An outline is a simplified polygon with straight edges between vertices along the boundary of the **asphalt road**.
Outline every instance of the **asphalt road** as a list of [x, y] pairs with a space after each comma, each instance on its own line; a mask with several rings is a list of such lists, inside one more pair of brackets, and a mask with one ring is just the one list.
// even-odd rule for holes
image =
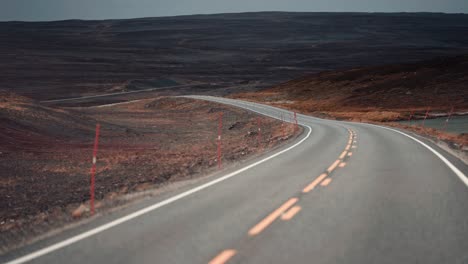
[[[398, 263], [468, 263], [468, 166], [426, 140], [403, 134], [395, 130], [365, 124], [331, 121], [298, 115], [299, 123], [305, 128], [303, 135], [290, 145], [259, 158], [222, 172], [194, 185], [138, 204], [123, 211], [97, 219], [89, 224], [37, 243], [2, 257], [2, 262], [19, 263], [145, 263]], [[237, 105], [266, 115], [278, 117], [288, 111], [256, 104], [209, 97], [197, 97]]]

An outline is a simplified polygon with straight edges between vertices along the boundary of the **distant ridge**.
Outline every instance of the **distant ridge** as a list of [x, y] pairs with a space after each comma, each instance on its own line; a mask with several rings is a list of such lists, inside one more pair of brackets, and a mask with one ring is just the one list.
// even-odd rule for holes
[[238, 13], [98, 21], [72, 20], [48, 22], [22, 22], [0, 23], [0, 73], [0, 89], [7, 89], [39, 100], [72, 97], [139, 88], [125, 85], [136, 80], [173, 79], [183, 79], [189, 82], [200, 82], [208, 84], [190, 93], [226, 94], [224, 87], [241, 87], [245, 90], [267, 87], [308, 74], [328, 70], [335, 70], [395, 63], [414, 62], [441, 56], [449, 56], [468, 53], [468, 15], [429, 13], [321, 13], [291, 12], [257, 12], [253, 13]]

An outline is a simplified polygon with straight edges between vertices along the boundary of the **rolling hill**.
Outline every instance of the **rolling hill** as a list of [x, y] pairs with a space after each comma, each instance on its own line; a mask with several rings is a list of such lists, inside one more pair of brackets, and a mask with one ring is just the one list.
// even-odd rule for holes
[[309, 13], [262, 12], [252, 13], [224, 14], [94, 21], [72, 20], [48, 22], [0, 22], [0, 89], [6, 89], [39, 100], [63, 98], [107, 92], [132, 90], [176, 84], [203, 83], [202, 87], [196, 87], [190, 93], [224, 94], [267, 87], [310, 73], [392, 63], [413, 62], [440, 56], [468, 53], [468, 14], [413, 13]]
[[289, 81], [257, 93], [240, 93], [233, 97], [249, 99], [253, 96], [262, 101], [309, 113], [323, 114], [342, 119], [361, 119], [375, 121], [389, 121], [407, 117], [411, 112], [423, 115], [429, 106], [432, 112], [448, 113], [453, 105], [456, 112], [468, 112], [468, 55], [463, 56], [445, 57], [416, 63], [398, 64], [358, 68], [340, 71], [328, 71], [309, 75]]

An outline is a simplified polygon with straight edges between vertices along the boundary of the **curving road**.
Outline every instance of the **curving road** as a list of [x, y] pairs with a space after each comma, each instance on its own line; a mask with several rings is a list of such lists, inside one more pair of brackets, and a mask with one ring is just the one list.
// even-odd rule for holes
[[[89, 224], [27, 247], [2, 257], [2, 262], [15, 263], [211, 263], [458, 263], [468, 263], [468, 166], [426, 140], [390, 129], [364, 124], [324, 120], [298, 114], [299, 123], [305, 128], [302, 136], [290, 145], [259, 158], [177, 190], [137, 204], [123, 211], [100, 218]], [[196, 98], [230, 104], [278, 118], [287, 111], [254, 103], [204, 96], [192, 96]]]

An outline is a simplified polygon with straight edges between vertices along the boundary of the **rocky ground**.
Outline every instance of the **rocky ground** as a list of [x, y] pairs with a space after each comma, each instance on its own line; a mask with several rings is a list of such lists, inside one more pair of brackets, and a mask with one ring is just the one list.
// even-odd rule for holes
[[[214, 103], [183, 98], [156, 98], [103, 107], [59, 108], [44, 107], [34, 101], [2, 91], [0, 105], [1, 130], [0, 135], [0, 195], [2, 199], [0, 203], [0, 248], [4, 251], [50, 230], [89, 216], [88, 208], [91, 160], [96, 122], [102, 125], [97, 162], [96, 189], [97, 209], [99, 213], [124, 202], [119, 197], [152, 189], [165, 184], [195, 178], [215, 170], [217, 166], [217, 139], [219, 114], [223, 113], [222, 140], [222, 161], [225, 166], [272, 148], [297, 135], [292, 125], [282, 125], [281, 121], [259, 116], [243, 110]], [[257, 134], [259, 124], [261, 128], [261, 135]]]

